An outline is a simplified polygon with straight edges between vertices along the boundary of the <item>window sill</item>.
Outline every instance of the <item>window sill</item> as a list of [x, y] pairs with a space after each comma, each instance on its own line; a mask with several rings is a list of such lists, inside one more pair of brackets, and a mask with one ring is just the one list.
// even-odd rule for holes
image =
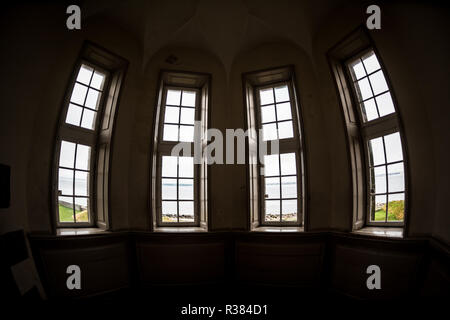
[[163, 232], [172, 233], [190, 233], [205, 232], [209, 231], [205, 228], [199, 227], [159, 227], [154, 229], [154, 232], [165, 233]]
[[356, 230], [351, 233], [369, 235], [374, 236], [392, 238], [403, 238], [403, 228], [397, 228], [377, 227], [364, 227], [364, 228], [357, 230]]
[[107, 233], [109, 232], [99, 228], [60, 228], [56, 230], [56, 235], [59, 236], [70, 236], [85, 235], [102, 234]]
[[265, 226], [259, 226], [261, 227], [256, 227], [251, 230], [253, 232], [278, 232], [282, 233], [289, 232], [304, 232], [304, 227], [285, 227]]

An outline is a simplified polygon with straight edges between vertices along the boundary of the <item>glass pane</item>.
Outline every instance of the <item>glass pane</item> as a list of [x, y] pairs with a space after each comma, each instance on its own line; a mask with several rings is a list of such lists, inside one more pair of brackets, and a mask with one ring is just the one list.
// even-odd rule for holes
[[182, 222], [194, 222], [194, 202], [192, 201], [180, 201], [179, 204], [179, 221]]
[[389, 194], [388, 197], [389, 202], [388, 205], [388, 221], [403, 221], [404, 219], [404, 195], [405, 194], [402, 193], [398, 194]]
[[105, 77], [103, 74], [97, 71], [96, 70], [92, 78], [92, 80], [90, 86], [94, 88], [99, 90], [103, 90], [103, 88]]
[[90, 154], [91, 147], [79, 144], [77, 146], [76, 165], [75, 164], [76, 169], [89, 170], [89, 166]]
[[389, 165], [388, 168], [388, 178], [389, 192], [393, 192], [404, 191], [405, 187], [404, 176], [404, 167], [403, 163], [396, 163], [398, 164]]
[[359, 59], [354, 62], [350, 64], [350, 70], [352, 75], [353, 81], [355, 81], [365, 76], [366, 74], [363, 66], [360, 60]]
[[275, 96], [276, 102], [280, 102], [289, 101], [289, 93], [288, 88], [285, 84], [285, 86], [277, 87], [275, 89]]
[[384, 116], [395, 112], [395, 110], [391, 96], [389, 92], [386, 93], [381, 95], [377, 97], [376, 96], [376, 100], [380, 114], [380, 116]]
[[61, 144], [60, 158], [59, 162], [59, 166], [65, 167], [72, 168], [74, 167], [75, 149], [75, 143], [68, 142], [66, 141], [62, 141]]
[[185, 126], [181, 125], [180, 128], [180, 137], [179, 141], [188, 142], [193, 142], [194, 140], [194, 126]]
[[165, 113], [164, 122], [167, 123], [179, 123], [179, 107], [171, 107], [167, 106], [165, 109]]
[[72, 92], [71, 98], [70, 101], [79, 104], [83, 106], [87, 91], [88, 88], [86, 86], [76, 83]]
[[162, 222], [177, 222], [177, 202], [175, 201], [162, 201]]
[[386, 152], [387, 162], [392, 162], [399, 161], [403, 160], [402, 147], [400, 136], [398, 132], [391, 134], [384, 137]]
[[281, 168], [281, 175], [295, 175], [296, 173], [296, 162], [295, 153], [287, 153], [283, 154], [280, 154]]
[[162, 159], [162, 176], [165, 177], [177, 177], [177, 157], [173, 156], [163, 156]]
[[100, 92], [94, 89], [89, 89], [86, 100], [85, 105], [86, 107], [97, 110], [100, 100]]
[[74, 222], [73, 207], [73, 198], [71, 197], [60, 197], [62, 196], [58, 197], [58, 205], [59, 221], [62, 222]]
[[182, 106], [195, 107], [196, 93], [195, 91], [183, 91], [182, 98]]
[[275, 122], [270, 124], [266, 124], [262, 126], [263, 136], [263, 141], [273, 140], [277, 140], [278, 139], [277, 134], [277, 130]]
[[293, 133], [293, 126], [292, 121], [286, 121], [284, 122], [279, 122], [278, 125], [278, 131], [279, 139], [282, 139], [291, 138], [294, 136]]
[[85, 108], [83, 114], [81, 125], [81, 127], [88, 129], [94, 129], [96, 112]]
[[371, 173], [374, 177], [375, 187], [374, 185], [374, 190], [371, 190], [371, 192], [380, 193], [386, 193], [386, 169], [385, 165], [380, 167], [376, 167], [371, 169]]
[[166, 141], [178, 141], [178, 126], [176, 125], [171, 125], [165, 124], [163, 130], [163, 140]]
[[192, 157], [179, 157], [179, 177], [185, 177], [192, 178], [194, 175], [194, 166], [193, 162], [194, 158]]
[[180, 123], [185, 124], [190, 124], [194, 125], [195, 117], [195, 109], [191, 108], [181, 108], [181, 114]]
[[179, 187], [179, 199], [188, 200], [193, 200], [194, 198], [194, 194], [193, 179], [179, 179], [178, 183]]
[[275, 110], [274, 105], [268, 105], [270, 106], [262, 107], [261, 108], [261, 118], [262, 123], [272, 122], [276, 121], [275, 114]]
[[177, 179], [165, 179], [163, 178], [161, 183], [161, 196], [163, 200], [176, 200], [177, 198]]
[[94, 69], [86, 65], [82, 65], [79, 70], [76, 81], [89, 85], [91, 78], [92, 73]]
[[272, 88], [267, 88], [269, 89], [263, 89], [259, 91], [260, 97], [260, 104], [263, 105], [272, 104], [274, 103], [273, 90]]
[[360, 101], [365, 100], [371, 97], [372, 97], [372, 92], [368, 81], [367, 78], [362, 79], [357, 82], [357, 87], [359, 88], [358, 92], [359, 98]]
[[367, 71], [367, 73], [371, 73], [381, 68], [377, 58], [375, 54], [372, 51], [369, 55], [362, 59], [365, 67]]
[[380, 93], [388, 90], [388, 87], [386, 82], [382, 71], [381, 70], [369, 76], [370, 82], [371, 83], [374, 94], [376, 95]]
[[277, 120], [279, 121], [284, 120], [288, 120], [292, 119], [291, 108], [291, 104], [288, 102], [286, 103], [277, 104]]
[[378, 196], [373, 196], [371, 197], [372, 201], [372, 206], [371, 213], [372, 211], [371, 217], [371, 221], [377, 221], [384, 222], [386, 219], [386, 195], [376, 195]]
[[61, 193], [61, 195], [73, 195], [73, 170], [63, 169], [59, 169], [58, 178], [58, 189]]
[[77, 198], [76, 196], [75, 201], [75, 217], [76, 222], [88, 222], [89, 220], [88, 207], [88, 199], [86, 198]]
[[376, 107], [374, 99], [369, 99], [362, 104], [362, 109], [364, 121], [370, 121], [378, 118], [377, 108]]
[[280, 201], [278, 200], [266, 200], [265, 203], [265, 221], [280, 221]]
[[385, 163], [384, 151], [383, 142], [381, 137], [373, 139], [372, 138], [369, 142], [369, 152], [371, 156], [370, 159], [370, 163], [372, 166], [381, 164]]
[[89, 176], [88, 172], [80, 171], [75, 171], [75, 195], [82, 196], [87, 196], [88, 194], [88, 186]]
[[289, 176], [287, 177], [283, 177], [281, 178], [282, 198], [297, 198], [297, 177], [295, 176]]
[[277, 154], [273, 155], [265, 155], [264, 158], [264, 175], [267, 176], [275, 176], [279, 175], [279, 156], [280, 155]]
[[66, 118], [66, 123], [78, 126], [80, 125], [80, 121], [82, 112], [82, 108], [72, 104], [69, 104], [69, 106]]
[[267, 199], [273, 199], [280, 198], [280, 179], [281, 178], [278, 177], [274, 178], [265, 178], [265, 196], [263, 196]]
[[167, 93], [167, 99], [166, 104], [170, 105], [174, 105], [178, 106], [180, 105], [181, 91], [182, 90], [168, 90]]
[[282, 203], [282, 221], [288, 221], [293, 222], [297, 221], [297, 200], [283, 200]]

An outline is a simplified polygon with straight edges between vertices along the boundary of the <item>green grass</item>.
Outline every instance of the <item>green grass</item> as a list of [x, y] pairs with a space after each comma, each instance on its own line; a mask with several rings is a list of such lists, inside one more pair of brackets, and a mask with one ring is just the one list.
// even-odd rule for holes
[[[59, 217], [61, 222], [72, 222], [74, 221], [73, 214], [73, 209], [59, 204]], [[83, 219], [80, 219], [80, 217], [77, 217], [79, 221], [87, 221], [87, 213], [85, 218], [83, 213]], [[81, 211], [74, 210], [76, 211], [74, 212], [78, 215]]]
[[[395, 221], [402, 220], [404, 215], [404, 201], [400, 200], [396, 201], [393, 201], [389, 202], [389, 208], [388, 221]], [[375, 221], [383, 221], [385, 220], [386, 212], [386, 206], [382, 206], [384, 207], [379, 210], [375, 211]]]

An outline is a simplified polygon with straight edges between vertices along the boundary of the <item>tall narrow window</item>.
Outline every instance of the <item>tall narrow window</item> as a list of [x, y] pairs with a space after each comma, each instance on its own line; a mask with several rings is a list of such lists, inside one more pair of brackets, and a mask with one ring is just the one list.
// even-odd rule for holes
[[[203, 74], [168, 72], [163, 72], [160, 94], [155, 131], [153, 166], [153, 176], [152, 191], [154, 219], [154, 228], [162, 227], [183, 226], [207, 227], [207, 208], [204, 204], [207, 191], [206, 181], [207, 171], [205, 161], [201, 155], [197, 164], [194, 160], [194, 150], [199, 147], [203, 149], [204, 143], [205, 131], [207, 127], [207, 112], [209, 93], [209, 76]], [[174, 149], [182, 142], [193, 153], [185, 154], [173, 154]], [[195, 129], [200, 133], [199, 140], [195, 142], [198, 146], [194, 146], [194, 137]]]
[[[249, 148], [249, 157], [255, 157], [254, 153], [259, 151], [261, 146], [252, 147], [252, 140], [261, 143], [272, 141], [278, 142], [278, 153], [271, 152], [262, 156], [261, 162], [255, 170], [251, 167], [255, 165], [250, 160], [250, 193], [251, 227], [268, 226], [272, 225], [283, 226], [299, 226], [303, 225], [304, 189], [304, 182], [302, 178], [303, 162], [300, 123], [297, 102], [295, 91], [293, 71], [289, 66], [272, 70], [245, 74], [247, 109], [247, 123], [249, 129], [255, 129], [256, 137], [248, 136]], [[259, 198], [259, 203], [253, 202], [254, 198]], [[255, 185], [255, 179], [260, 182]]]
[[[329, 56], [338, 85], [346, 121], [350, 145], [350, 151], [352, 162], [355, 199], [353, 226], [354, 231], [364, 226], [403, 226], [405, 219], [407, 194], [406, 189], [406, 165], [404, 157], [404, 148], [399, 117], [391, 89], [381, 62], [369, 40], [368, 36], [362, 31], [358, 31], [331, 51]], [[350, 44], [359, 43], [356, 47]]]
[[[97, 226], [106, 228], [108, 224], [105, 199], [107, 199], [108, 164], [106, 164], [112, 136], [113, 118], [116, 109], [119, 90], [126, 64], [124, 60], [104, 51], [94, 45], [87, 43], [84, 47], [69, 87], [57, 136], [54, 181], [56, 226]], [[109, 59], [97, 61], [95, 57], [100, 52]]]

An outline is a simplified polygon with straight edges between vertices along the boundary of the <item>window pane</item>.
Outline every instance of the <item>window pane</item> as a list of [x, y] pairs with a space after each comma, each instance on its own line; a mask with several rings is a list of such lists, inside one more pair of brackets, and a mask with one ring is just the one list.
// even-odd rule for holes
[[384, 116], [395, 112], [395, 110], [391, 96], [389, 92], [387, 92], [377, 97], [376, 96], [376, 100], [380, 114], [380, 116]]
[[89, 89], [86, 100], [85, 105], [86, 107], [97, 110], [100, 100], [100, 92], [94, 89]]
[[171, 107], [167, 106], [165, 109], [165, 113], [164, 122], [167, 123], [179, 123], [179, 107]]
[[276, 102], [280, 102], [289, 101], [289, 93], [288, 88], [285, 84], [284, 86], [278, 87], [275, 88], [275, 96]]
[[372, 86], [373, 91], [375, 95], [388, 90], [388, 87], [386, 82], [382, 71], [381, 70], [369, 76], [370, 82]]
[[72, 92], [71, 98], [70, 101], [79, 104], [83, 106], [87, 91], [88, 88], [86, 86], [76, 83]]
[[279, 175], [279, 156], [280, 155], [277, 154], [273, 155], [265, 155], [264, 158], [264, 175], [267, 176], [275, 176]]
[[178, 158], [179, 162], [179, 177], [184, 177], [193, 178], [194, 174], [194, 166], [193, 162], [194, 158], [192, 157], [180, 157]]
[[178, 106], [180, 105], [181, 91], [179, 90], [168, 90], [167, 93], [167, 99], [166, 104], [170, 105], [174, 105]]
[[80, 121], [82, 112], [82, 108], [72, 104], [69, 104], [69, 106], [66, 118], [66, 123], [78, 126], [80, 125]]
[[181, 114], [180, 123], [185, 124], [190, 124], [194, 125], [195, 117], [195, 109], [191, 108], [181, 108]]
[[283, 200], [282, 203], [282, 221], [289, 221], [293, 222], [297, 221], [297, 200]]
[[86, 198], [79, 198], [75, 197], [75, 217], [76, 222], [88, 222], [89, 220], [88, 207], [88, 199]]
[[268, 105], [270, 106], [262, 107], [261, 108], [261, 117], [262, 123], [272, 122], [276, 121], [275, 114], [275, 110], [274, 105]]
[[371, 169], [371, 174], [372, 174], [374, 178], [375, 185], [374, 188], [372, 185], [372, 189], [373, 188], [375, 189], [370, 191], [372, 192], [379, 193], [386, 193], [386, 169], [385, 165], [380, 167], [376, 167]]
[[274, 178], [265, 178], [265, 198], [268, 199], [273, 199], [280, 198], [280, 179], [281, 178], [278, 177]]
[[296, 162], [295, 153], [287, 153], [283, 154], [280, 154], [281, 168], [281, 175], [295, 175], [296, 173]]
[[367, 78], [365, 78], [357, 82], [359, 98], [360, 101], [365, 100], [371, 97], [372, 97], [372, 92], [368, 81]]
[[88, 129], [94, 129], [96, 112], [85, 108], [83, 114], [82, 122], [81, 123], [81, 127]]
[[91, 147], [79, 144], [77, 146], [76, 165], [75, 164], [76, 169], [89, 170], [90, 154]]
[[387, 161], [390, 162], [398, 161], [403, 160], [402, 147], [400, 136], [398, 132], [391, 134], [384, 137], [386, 152]]
[[370, 163], [372, 166], [381, 164], [385, 163], [384, 152], [383, 142], [381, 137], [373, 139], [372, 138], [369, 142], [369, 150], [371, 163]]
[[405, 186], [404, 185], [404, 167], [403, 163], [396, 163], [398, 164], [389, 165], [388, 168], [388, 178], [389, 192], [393, 192], [404, 191]]
[[374, 99], [369, 99], [362, 104], [362, 110], [364, 121], [370, 121], [378, 118], [377, 108], [376, 107]]
[[59, 198], [58, 196], [58, 207], [59, 221], [62, 222], [74, 222], [73, 207], [73, 198], [71, 197], [64, 197], [60, 196]]
[[181, 125], [180, 128], [180, 136], [179, 141], [188, 142], [193, 142], [194, 140], [194, 126], [185, 126]]
[[280, 219], [280, 201], [278, 200], [266, 200], [265, 203], [265, 221], [279, 221]]
[[177, 179], [162, 179], [161, 190], [161, 196], [163, 200], [176, 200], [177, 198]]
[[291, 108], [291, 104], [288, 102], [286, 103], [277, 104], [277, 120], [279, 121], [284, 120], [288, 120], [292, 119]]
[[297, 198], [297, 177], [295, 176], [289, 176], [285, 177], [282, 177], [281, 180], [282, 194], [282, 198]]
[[177, 202], [175, 201], [162, 201], [162, 221], [165, 222], [177, 222]]
[[168, 141], [178, 141], [178, 126], [176, 125], [170, 125], [166, 124], [164, 125], [163, 134], [163, 140]]
[[103, 90], [103, 88], [105, 77], [103, 74], [97, 71], [96, 70], [92, 78], [92, 80], [90, 86], [94, 88], [99, 90]]
[[177, 157], [173, 156], [163, 156], [162, 159], [162, 176], [165, 177], [177, 177]]
[[195, 91], [183, 91], [182, 98], [182, 106], [195, 107], [196, 93]]
[[272, 104], [274, 103], [273, 90], [274, 89], [271, 88], [267, 89], [263, 89], [259, 91], [260, 97], [260, 104], [263, 105]]
[[179, 221], [182, 222], [194, 222], [194, 202], [192, 201], [180, 201], [179, 204]]
[[75, 149], [75, 143], [68, 142], [66, 141], [62, 141], [61, 143], [61, 147], [59, 165], [63, 167], [73, 168], [74, 167]]
[[399, 193], [401, 194], [389, 194], [388, 197], [389, 201], [388, 206], [388, 221], [403, 221], [404, 219], [404, 193]]
[[75, 171], [75, 195], [82, 196], [87, 196], [88, 194], [88, 186], [89, 176], [88, 172], [80, 171]]
[[73, 195], [73, 170], [63, 169], [59, 169], [58, 178], [58, 189], [61, 193], [61, 195]]
[[379, 195], [375, 196], [372, 196], [371, 199], [372, 199], [371, 204], [372, 202], [371, 209], [371, 221], [377, 221], [384, 222], [386, 219], [386, 195]]
[[282, 139], [291, 138], [294, 136], [293, 131], [293, 126], [292, 121], [286, 121], [284, 122], [279, 122], [278, 125], [278, 131], [279, 139]]
[[188, 200], [193, 200], [194, 198], [194, 194], [193, 179], [179, 179], [178, 183], [179, 189], [179, 199]]
[[352, 75], [353, 81], [354, 81], [358, 80], [366, 75], [364, 68], [360, 60], [358, 58], [358, 60], [350, 64], [350, 70]]
[[277, 134], [277, 130], [275, 122], [270, 124], [266, 124], [262, 126], [263, 136], [263, 141], [273, 140], [277, 140], [278, 139]]
[[367, 71], [367, 73], [371, 73], [381, 68], [375, 54], [372, 51], [368, 56], [362, 59], [365, 67]]
[[82, 65], [79, 70], [76, 81], [89, 85], [91, 78], [91, 77], [93, 70], [92, 68], [86, 65]]

